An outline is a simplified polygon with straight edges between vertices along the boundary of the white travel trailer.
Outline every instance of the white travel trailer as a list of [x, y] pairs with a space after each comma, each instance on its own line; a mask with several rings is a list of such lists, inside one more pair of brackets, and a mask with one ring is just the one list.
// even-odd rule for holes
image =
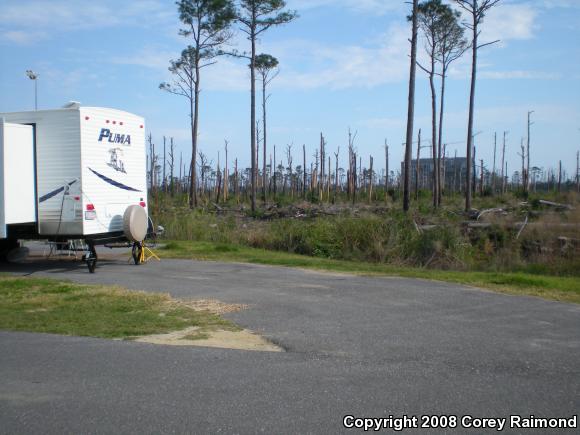
[[127, 230], [123, 215], [131, 205], [140, 205], [144, 212], [137, 213], [147, 221], [147, 198], [145, 128], [143, 118], [127, 112], [106, 108], [84, 107], [77, 103], [70, 103], [61, 109], [6, 113], [0, 113], [0, 247], [8, 248], [16, 245], [18, 239], [45, 239], [56, 241], [84, 239], [88, 247], [87, 262], [92, 273], [96, 262], [95, 245], [127, 240]]

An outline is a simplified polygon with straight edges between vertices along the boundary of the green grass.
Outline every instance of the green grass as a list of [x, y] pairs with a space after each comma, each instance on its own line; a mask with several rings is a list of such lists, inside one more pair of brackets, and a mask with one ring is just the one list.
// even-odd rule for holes
[[118, 287], [85, 285], [47, 279], [0, 276], [0, 329], [5, 330], [52, 333], [66, 335], [129, 339], [144, 335], [165, 333], [195, 326], [200, 327], [199, 333], [216, 328], [238, 328], [234, 324], [206, 311], [197, 311], [166, 294], [131, 291]]
[[162, 256], [168, 258], [184, 258], [202, 260], [240, 262], [311, 269], [322, 271], [368, 275], [384, 275], [428, 279], [463, 284], [515, 295], [530, 295], [552, 300], [580, 303], [580, 278], [531, 274], [523, 272], [504, 273], [496, 272], [469, 272], [403, 267], [382, 264], [328, 259], [253, 248], [242, 246], [219, 243], [182, 241], [170, 241], [161, 251]]

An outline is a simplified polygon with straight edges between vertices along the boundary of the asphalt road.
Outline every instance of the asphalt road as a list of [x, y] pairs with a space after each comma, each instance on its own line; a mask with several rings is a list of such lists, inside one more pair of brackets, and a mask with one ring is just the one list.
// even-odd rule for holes
[[[40, 334], [0, 332], [0, 433], [336, 433], [344, 431], [343, 416], [372, 417], [437, 414], [484, 417], [508, 417], [513, 414], [544, 417], [572, 417], [580, 412], [580, 306], [526, 297], [514, 297], [450, 284], [399, 278], [359, 277], [253, 265], [167, 260], [134, 267], [123, 257], [101, 262], [95, 274], [89, 274], [84, 266], [68, 261], [49, 261], [9, 266], [10, 272], [71, 279], [78, 282], [116, 284], [130, 288], [166, 292], [182, 298], [214, 298], [225, 302], [249, 304], [248, 309], [225, 316], [267, 337], [288, 351], [282, 353], [179, 347]], [[459, 427], [455, 430], [414, 429], [404, 433], [495, 433], [496, 429], [470, 429]], [[567, 433], [543, 429], [535, 433]], [[524, 428], [513, 433], [529, 433]]]

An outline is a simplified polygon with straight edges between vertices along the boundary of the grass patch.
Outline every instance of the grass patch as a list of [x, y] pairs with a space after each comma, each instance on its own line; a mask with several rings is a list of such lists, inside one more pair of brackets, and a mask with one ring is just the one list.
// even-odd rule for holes
[[510, 294], [536, 296], [551, 300], [580, 303], [580, 278], [533, 274], [522, 272], [486, 272], [452, 271], [395, 266], [384, 264], [328, 259], [233, 245], [225, 250], [226, 245], [208, 242], [170, 241], [161, 252], [165, 258], [185, 258], [199, 260], [239, 262], [303, 268], [325, 271], [372, 275], [384, 275], [428, 279], [474, 286]]
[[177, 300], [173, 299], [167, 294], [132, 291], [117, 287], [85, 285], [48, 279], [0, 276], [0, 329], [5, 330], [51, 333], [66, 335], [129, 339], [145, 335], [166, 333], [196, 326], [200, 328], [200, 334], [215, 328], [237, 328], [237, 326], [207, 311], [196, 310]]

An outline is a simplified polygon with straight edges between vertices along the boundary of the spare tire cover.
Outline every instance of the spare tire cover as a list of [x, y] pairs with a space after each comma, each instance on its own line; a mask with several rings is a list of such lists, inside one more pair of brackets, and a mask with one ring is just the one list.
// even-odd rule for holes
[[124, 211], [123, 224], [124, 235], [131, 241], [136, 242], [140, 242], [144, 240], [147, 234], [148, 222], [148, 217], [144, 208], [139, 205], [131, 205]]

